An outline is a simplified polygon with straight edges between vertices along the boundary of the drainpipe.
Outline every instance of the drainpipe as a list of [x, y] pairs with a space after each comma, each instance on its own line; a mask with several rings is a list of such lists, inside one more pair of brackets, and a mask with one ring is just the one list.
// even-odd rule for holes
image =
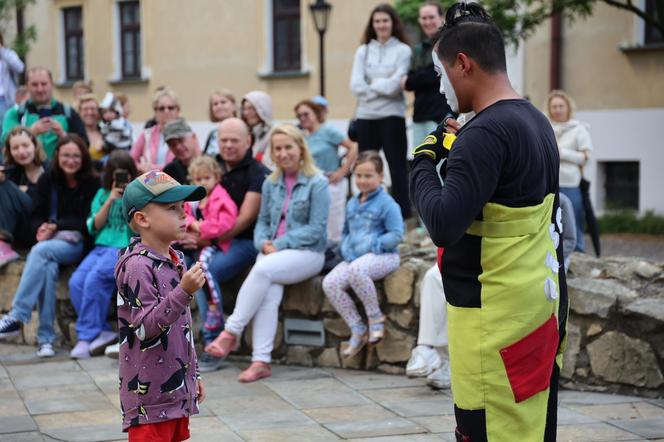
[[[24, 8], [17, 6], [16, 9], [16, 29], [17, 35], [22, 35], [24, 32]], [[27, 70], [27, 65], [24, 70], [19, 76], [19, 83], [24, 85], [25, 81], [25, 73]], [[25, 58], [23, 55], [21, 58], [25, 64]]]
[[550, 55], [550, 81], [549, 90], [558, 89], [562, 89], [561, 74], [561, 64], [562, 42], [562, 17], [560, 13], [558, 13], [552, 16], [551, 21]]

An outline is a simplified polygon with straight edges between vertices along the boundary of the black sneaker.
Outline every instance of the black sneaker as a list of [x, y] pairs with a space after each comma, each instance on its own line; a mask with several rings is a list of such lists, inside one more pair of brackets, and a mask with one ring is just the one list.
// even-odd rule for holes
[[203, 355], [199, 358], [198, 362], [199, 366], [199, 370], [201, 373], [212, 372], [220, 369], [223, 362], [223, 358], [213, 356], [207, 353], [203, 353]]
[[21, 329], [21, 322], [11, 317], [12, 316], [5, 315], [0, 321], [0, 338], [10, 337], [18, 335]]

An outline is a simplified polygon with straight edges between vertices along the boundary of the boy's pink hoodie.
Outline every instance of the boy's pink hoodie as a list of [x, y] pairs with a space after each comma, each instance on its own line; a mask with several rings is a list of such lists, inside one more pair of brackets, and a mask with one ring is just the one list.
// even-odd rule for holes
[[[218, 183], [208, 197], [205, 207], [201, 209], [203, 218], [200, 222], [200, 239], [212, 240], [219, 237], [234, 227], [237, 217], [238, 208], [226, 190]], [[190, 203], [185, 203], [185, 210], [187, 217], [187, 227], [197, 220], [194, 211]], [[231, 244], [231, 240], [217, 242], [222, 251], [227, 252]]]

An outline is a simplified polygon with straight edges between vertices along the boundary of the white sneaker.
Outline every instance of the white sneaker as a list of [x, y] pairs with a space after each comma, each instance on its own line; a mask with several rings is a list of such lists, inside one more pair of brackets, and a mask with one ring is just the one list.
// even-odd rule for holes
[[37, 354], [38, 357], [43, 358], [48, 358], [53, 357], [55, 356], [55, 352], [52, 344], [48, 343], [40, 344]]
[[107, 346], [104, 352], [105, 355], [110, 358], [114, 359], [118, 359], [119, 353], [119, 347], [120, 347], [118, 343], [115, 344]]
[[451, 383], [450, 374], [450, 368], [448, 360], [442, 361], [442, 365], [427, 377], [427, 385], [434, 389], [445, 389], [450, 388]]
[[107, 346], [117, 341], [118, 337], [118, 333], [111, 331], [102, 331], [99, 336], [92, 341], [89, 346], [89, 350], [90, 354], [95, 356], [99, 355], [104, 354], [105, 350]]
[[423, 377], [429, 375], [441, 365], [441, 360], [440, 356], [435, 348], [424, 345], [418, 345], [413, 350], [410, 358], [407, 364], [406, 373], [408, 377]]

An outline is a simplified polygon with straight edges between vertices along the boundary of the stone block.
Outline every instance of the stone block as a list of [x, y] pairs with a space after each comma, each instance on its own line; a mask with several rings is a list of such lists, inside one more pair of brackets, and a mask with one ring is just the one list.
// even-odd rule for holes
[[662, 268], [658, 266], [645, 261], [637, 261], [631, 263], [628, 267], [633, 273], [641, 278], [648, 280], [652, 279], [656, 277], [662, 273]]
[[591, 367], [594, 374], [607, 381], [648, 388], [657, 388], [664, 384], [664, 378], [660, 370], [657, 359], [650, 345], [646, 342], [639, 339], [631, 338], [620, 332], [610, 331], [600, 337], [587, 346]]
[[413, 308], [401, 306], [393, 306], [390, 310], [387, 316], [391, 320], [395, 322], [400, 326], [404, 328], [408, 328], [412, 322], [416, 314]]
[[394, 363], [402, 362], [406, 361], [410, 358], [411, 352], [414, 347], [416, 342], [416, 338], [395, 328], [393, 325], [388, 322], [385, 329], [385, 337], [376, 347], [379, 358], [381, 362]]
[[341, 366], [341, 363], [338, 351], [336, 348], [327, 348], [316, 358], [316, 365], [323, 367], [328, 367], [337, 368]]
[[351, 336], [351, 332], [350, 329], [346, 323], [342, 318], [324, 318], [323, 322], [326, 330], [331, 333], [341, 338], [347, 338]]
[[324, 301], [326, 297], [322, 289], [322, 276], [319, 275], [297, 284], [291, 285], [286, 287], [282, 309], [286, 311], [296, 311], [308, 316], [317, 316], [321, 311]]
[[610, 311], [616, 303], [617, 299], [617, 294], [612, 289], [618, 284], [613, 281], [596, 280], [583, 278], [574, 278], [567, 280], [570, 304], [570, 309], [577, 314], [588, 315], [595, 315], [602, 318], [607, 318]]
[[660, 322], [664, 322], [664, 300], [660, 298], [647, 298], [643, 299], [638, 299], [630, 303], [623, 308], [625, 312], [642, 315]]
[[73, 344], [77, 342], [78, 341], [76, 327], [76, 322], [70, 322], [68, 328], [68, 335], [65, 337], [68, 338], [69, 342]]
[[581, 337], [580, 328], [575, 324], [569, 322], [567, 326], [567, 346], [563, 358], [563, 365], [560, 373], [563, 378], [570, 379], [572, 378], [575, 372], [577, 358], [580, 350]]
[[393, 375], [404, 375], [405, 373], [405, 368], [400, 366], [388, 364], [381, 364], [377, 367], [377, 371], [388, 374]]
[[290, 366], [290, 364], [312, 367], [313, 365], [313, 359], [310, 353], [311, 349], [310, 347], [300, 346], [288, 346], [286, 357], [287, 362]]
[[605, 265], [601, 260], [588, 254], [584, 254], [576, 252], [572, 252], [570, 260], [569, 273], [570, 278], [593, 278], [598, 276]]
[[14, 297], [17, 288], [19, 284], [21, 275], [25, 264], [24, 260], [20, 259], [15, 261], [0, 269], [0, 312], [7, 312], [11, 310]]
[[[283, 342], [283, 324], [280, 320], [278, 323], [277, 330], [273, 344], [273, 351], [277, 351], [281, 346]], [[252, 326], [250, 322], [250, 325], [245, 328], [244, 337], [243, 335], [244, 342], [248, 348], [252, 349]]]
[[66, 267], [61, 267], [57, 286], [56, 291], [56, 299], [61, 300], [65, 300], [69, 301], [70, 297], [68, 283], [70, 279], [76, 268], [75, 266], [68, 266]]
[[359, 370], [364, 368], [365, 355], [366, 351], [366, 346], [359, 352], [354, 356], [350, 358], [343, 357], [343, 351], [348, 347], [348, 342], [341, 342], [340, 348], [341, 364], [343, 368], [355, 369]]
[[595, 336], [602, 332], [603, 328], [599, 323], [592, 323], [588, 328], [586, 334], [587, 337], [590, 337]]
[[376, 346], [369, 346], [366, 351], [366, 355], [364, 367], [365, 370], [375, 370], [380, 363], [377, 353]]
[[385, 292], [389, 303], [402, 305], [408, 303], [412, 297], [413, 293], [413, 285], [415, 277], [415, 269], [407, 263], [405, 263], [394, 272], [384, 279]]

